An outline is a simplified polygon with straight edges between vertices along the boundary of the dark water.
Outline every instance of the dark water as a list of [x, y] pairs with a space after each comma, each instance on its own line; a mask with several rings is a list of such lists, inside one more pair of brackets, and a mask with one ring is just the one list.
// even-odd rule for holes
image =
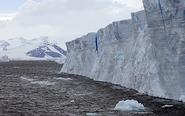
[[[88, 113], [95, 113], [99, 116], [159, 116], [185, 116], [185, 105], [180, 102], [169, 100], [152, 97], [145, 95], [140, 94], [136, 91], [108, 83], [98, 82], [92, 80], [82, 76], [66, 74], [58, 74], [62, 66], [53, 62], [35, 61], [13, 61], [15, 62], [4, 63], [0, 63], [0, 116], [84, 116]], [[119, 100], [133, 99], [137, 100], [141, 103], [143, 103], [145, 107], [147, 107], [148, 112], [120, 112], [112, 110], [113, 109]], [[173, 104], [174, 106], [170, 108], [162, 108], [160, 107], [166, 104]]]

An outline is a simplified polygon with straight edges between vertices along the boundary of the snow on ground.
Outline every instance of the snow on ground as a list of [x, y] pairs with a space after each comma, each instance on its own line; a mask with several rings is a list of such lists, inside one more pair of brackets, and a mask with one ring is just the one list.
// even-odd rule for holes
[[123, 99], [122, 101], [118, 101], [120, 102], [115, 106], [114, 110], [127, 111], [145, 111], [145, 109], [144, 105], [135, 100], [126, 100], [124, 101]]

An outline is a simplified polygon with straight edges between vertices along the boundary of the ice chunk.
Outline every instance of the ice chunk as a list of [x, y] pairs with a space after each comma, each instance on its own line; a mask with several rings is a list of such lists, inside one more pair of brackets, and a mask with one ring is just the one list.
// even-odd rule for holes
[[127, 111], [145, 111], [145, 109], [144, 105], [135, 100], [124, 100], [126, 101], [122, 100], [124, 101], [119, 101], [119, 103], [115, 106], [114, 110]]
[[72, 103], [73, 103], [76, 101], [74, 100], [69, 101]]
[[69, 81], [73, 80], [70, 78], [66, 78], [60, 77], [55, 79], [57, 79], [58, 80]]
[[172, 105], [165, 105], [161, 106], [161, 108], [170, 108], [174, 106]]

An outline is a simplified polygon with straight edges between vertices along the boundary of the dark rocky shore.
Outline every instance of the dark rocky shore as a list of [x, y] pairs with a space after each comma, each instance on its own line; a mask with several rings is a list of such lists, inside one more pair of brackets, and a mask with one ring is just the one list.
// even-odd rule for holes
[[[84, 116], [88, 113], [97, 113], [98, 116], [185, 116], [185, 104], [177, 101], [158, 98], [140, 94], [137, 91], [108, 83], [101, 82], [97, 82], [82, 76], [67, 74], [58, 74], [62, 66], [53, 62], [39, 61], [13, 61], [15, 62], [0, 63], [0, 116]], [[113, 109], [117, 103], [121, 100], [126, 100], [128, 99], [133, 99], [137, 100], [141, 103], [147, 108], [148, 112], [122, 112], [114, 111]], [[163, 105], [173, 105], [173, 107], [166, 108], [162, 108]]]

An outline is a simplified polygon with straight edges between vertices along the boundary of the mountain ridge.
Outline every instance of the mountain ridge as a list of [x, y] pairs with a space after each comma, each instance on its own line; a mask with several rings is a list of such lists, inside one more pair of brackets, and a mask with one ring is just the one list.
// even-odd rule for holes
[[5, 56], [6, 55], [11, 60], [54, 60], [58, 59], [57, 60], [61, 59], [62, 61], [62, 63], [65, 59], [66, 55], [66, 51], [61, 48], [58, 44], [58, 43], [50, 41], [48, 38], [49, 37], [42, 37], [36, 38], [29, 40], [22, 37], [17, 37], [15, 38], [11, 38], [7, 40], [0, 40], [0, 54], [1, 56]]

